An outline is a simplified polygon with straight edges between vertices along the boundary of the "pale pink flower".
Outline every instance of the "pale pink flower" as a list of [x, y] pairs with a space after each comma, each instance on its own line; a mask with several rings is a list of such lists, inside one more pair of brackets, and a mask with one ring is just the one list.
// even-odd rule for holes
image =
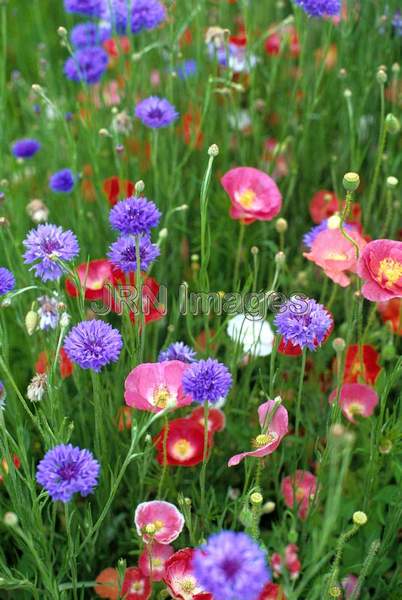
[[256, 450], [241, 453], [231, 457], [228, 463], [229, 467], [238, 465], [246, 456], [251, 456], [261, 458], [275, 451], [279, 445], [282, 439], [288, 431], [288, 414], [286, 409], [277, 400], [269, 400], [258, 407], [259, 422], [261, 427], [261, 433], [254, 439], [252, 443]]
[[363, 296], [367, 299], [376, 302], [381, 302], [396, 298], [402, 297], [402, 242], [385, 239], [379, 239], [368, 243], [360, 256], [357, 267], [357, 273], [365, 282], [361, 290]]
[[240, 167], [229, 170], [221, 179], [221, 184], [229, 196], [231, 201], [230, 216], [235, 219], [239, 219], [247, 223], [251, 223], [257, 220], [266, 221], [270, 221], [280, 212], [282, 204], [282, 196], [274, 180], [265, 173], [257, 169], [250, 167]]
[[282, 494], [284, 498], [285, 504], [292, 509], [295, 503], [298, 507], [298, 515], [303, 521], [307, 516], [311, 501], [314, 499], [317, 489], [316, 477], [310, 472], [301, 470], [297, 470], [293, 475], [286, 477], [282, 480], [281, 487]]
[[156, 413], [166, 408], [172, 408], [185, 406], [191, 404], [192, 400], [190, 395], [185, 395], [182, 388], [182, 379], [184, 373], [191, 365], [175, 360], [158, 363], [144, 363], [134, 368], [127, 377], [125, 381], [125, 401], [127, 405], [134, 407], [140, 410], [145, 410]]
[[[350, 279], [346, 273], [349, 272], [355, 273], [357, 264], [356, 250], [353, 244], [343, 236], [338, 226], [337, 228], [330, 228], [319, 233], [312, 244], [311, 251], [304, 253], [304, 257], [321, 267], [326, 275], [333, 281], [343, 287], [347, 287], [350, 283]], [[355, 241], [361, 251], [365, 246], [366, 242], [356, 230], [346, 232]]]
[[[366, 418], [372, 415], [379, 401], [378, 396], [374, 389], [368, 385], [357, 383], [346, 383], [341, 387], [339, 403], [343, 413], [348, 420], [353, 423], [356, 423], [355, 417], [358, 416]], [[332, 403], [336, 400], [337, 392], [336, 389], [329, 395], [329, 402]]]
[[165, 574], [165, 563], [170, 556], [174, 553], [174, 548], [168, 544], [161, 544], [157, 542], [152, 542], [154, 543], [146, 544], [145, 548], [139, 558], [138, 565], [143, 574], [152, 578], [153, 581], [161, 581]]
[[136, 509], [134, 519], [138, 535], [141, 536], [145, 543], [157, 542], [161, 544], [169, 544], [175, 540], [180, 534], [184, 525], [184, 517], [174, 505], [165, 501], [153, 500], [155, 501], [144, 502], [139, 504]]

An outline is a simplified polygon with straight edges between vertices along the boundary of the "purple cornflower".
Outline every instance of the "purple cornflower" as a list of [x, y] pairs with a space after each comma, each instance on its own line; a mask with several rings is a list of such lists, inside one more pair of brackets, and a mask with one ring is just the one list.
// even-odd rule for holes
[[37, 468], [36, 479], [39, 484], [44, 487], [53, 501], [61, 501], [65, 503], [69, 502], [75, 493], [79, 493], [84, 497], [90, 494], [97, 485], [100, 468], [98, 461], [94, 459], [92, 453], [87, 449], [82, 450], [78, 447], [74, 447], [70, 444], [61, 444], [49, 450], [44, 457], [39, 463]]
[[267, 565], [265, 553], [253, 539], [246, 534], [241, 532], [223, 531], [210, 536], [205, 544], [195, 550], [193, 564], [195, 577], [200, 586], [212, 594], [215, 600], [257, 600], [264, 587], [271, 579], [270, 571]]
[[80, 49], [95, 46], [100, 44], [111, 36], [111, 26], [101, 26], [94, 23], [88, 22], [86, 23], [81, 23], [75, 26], [71, 31], [70, 37], [71, 43], [74, 47]]
[[63, 273], [63, 267], [55, 261], [57, 259], [68, 262], [77, 256], [79, 252], [79, 247], [77, 239], [73, 232], [69, 230], [65, 231], [62, 228], [52, 224], [40, 224], [37, 228], [32, 230], [28, 233], [27, 238], [23, 241], [26, 251], [23, 256], [25, 265], [35, 263], [31, 268], [35, 271], [35, 275], [39, 277], [44, 281], [58, 279]]
[[295, 0], [296, 4], [300, 6], [309, 16], [315, 17], [334, 16], [339, 15], [341, 8], [341, 0]]
[[12, 152], [16, 158], [30, 158], [36, 154], [39, 150], [41, 148], [41, 144], [37, 140], [29, 138], [25, 138], [16, 141], [12, 147]]
[[196, 73], [197, 69], [197, 65], [196, 61], [192, 59], [189, 59], [184, 61], [179, 65], [177, 66], [176, 70], [178, 77], [182, 80], [184, 80], [190, 77]]
[[55, 329], [58, 324], [60, 315], [58, 308], [59, 302], [56, 297], [42, 296], [38, 298], [39, 307], [37, 311], [40, 318], [39, 323], [39, 329], [44, 330]]
[[230, 390], [232, 383], [232, 377], [227, 367], [223, 364], [214, 359], [211, 358], [195, 362], [184, 374], [182, 383], [184, 392], [192, 397], [195, 402], [202, 403], [206, 402], [215, 403], [225, 398]]
[[143, 30], [150, 30], [154, 29], [166, 20], [166, 9], [164, 5], [157, 0], [133, 0], [131, 12], [131, 31], [135, 34]]
[[117, 203], [110, 212], [109, 219], [112, 228], [124, 234], [131, 234], [135, 235], [142, 234], [149, 234], [151, 228], [157, 226], [159, 222], [161, 214], [153, 202], [144, 197], [130, 197]]
[[185, 363], [193, 363], [196, 359], [196, 354], [194, 350], [190, 347], [182, 342], [176, 342], [171, 344], [164, 350], [159, 353], [158, 362], [162, 362], [174, 360], [178, 360]]
[[283, 304], [274, 320], [278, 333], [282, 335], [285, 342], [289, 342], [295, 346], [300, 346], [302, 349], [307, 348], [313, 351], [319, 347], [325, 338], [333, 324], [333, 319], [329, 312], [320, 304], [313, 299], [292, 297]]
[[83, 369], [92, 369], [96, 372], [100, 372], [101, 368], [110, 363], [118, 360], [123, 344], [122, 338], [118, 330], [113, 328], [110, 324], [104, 322], [101, 320], [94, 319], [87, 321], [83, 321], [74, 327], [67, 336], [64, 343], [64, 348], [69, 358], [76, 363]]
[[73, 81], [79, 82], [81, 81], [91, 85], [99, 82], [107, 68], [109, 60], [107, 52], [101, 47], [93, 46], [95, 47], [87, 47], [76, 51], [73, 56], [67, 59], [64, 66], [64, 72], [67, 78]]
[[167, 99], [154, 96], [151, 96], [138, 103], [135, 109], [135, 116], [141, 120], [144, 125], [151, 128], [160, 128], [168, 126], [178, 118], [179, 114], [177, 113], [175, 108]]
[[[136, 238], [132, 236], [128, 235], [126, 236], [122, 236], [115, 242], [111, 245], [108, 256], [112, 263], [126, 273], [136, 271], [137, 267], [136, 248]], [[157, 245], [153, 244], [148, 237], [139, 237], [139, 245], [140, 265], [141, 271], [146, 271], [154, 260], [160, 255], [160, 251]]]
[[0, 296], [5, 294], [13, 290], [15, 286], [15, 277], [11, 271], [4, 267], [0, 267]]
[[395, 13], [392, 20], [392, 24], [395, 30], [395, 32], [398, 36], [402, 36], [402, 15], [400, 10], [399, 10], [395, 12]]
[[66, 193], [71, 192], [73, 188], [75, 183], [75, 179], [73, 174], [70, 169], [66, 168], [56, 172], [50, 177], [49, 182], [49, 187], [53, 192], [60, 193]]
[[76, 13], [100, 18], [103, 15], [107, 5], [107, 0], [64, 0], [64, 7], [67, 12], [72, 13]]

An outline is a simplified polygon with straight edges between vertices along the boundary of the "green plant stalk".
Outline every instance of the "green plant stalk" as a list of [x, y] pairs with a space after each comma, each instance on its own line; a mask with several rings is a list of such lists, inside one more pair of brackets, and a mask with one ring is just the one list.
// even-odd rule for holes
[[296, 419], [295, 432], [296, 438], [299, 433], [299, 429], [301, 418], [301, 402], [303, 387], [305, 371], [306, 366], [307, 350], [305, 347], [302, 352], [302, 360], [300, 369], [298, 389], [296, 403]]
[[203, 460], [202, 465], [200, 473], [200, 497], [201, 513], [204, 519], [204, 526], [207, 521], [206, 500], [206, 476], [208, 459], [209, 443], [209, 402], [205, 400], [204, 405], [204, 437]]

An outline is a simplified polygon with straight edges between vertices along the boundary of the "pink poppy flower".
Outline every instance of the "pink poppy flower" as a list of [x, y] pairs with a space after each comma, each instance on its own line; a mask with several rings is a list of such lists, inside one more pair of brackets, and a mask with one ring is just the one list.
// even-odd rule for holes
[[126, 600], [148, 600], [151, 596], [151, 586], [149, 578], [144, 575], [138, 567], [130, 567], [125, 572], [122, 588], [122, 597]]
[[[340, 406], [345, 417], [352, 423], [356, 423], [355, 417], [358, 416], [366, 418], [372, 415], [379, 401], [378, 396], [374, 389], [366, 384], [354, 383], [347, 383], [342, 386], [340, 394]], [[329, 402], [332, 403], [336, 400], [337, 391], [336, 389], [329, 395]]]
[[[226, 422], [226, 418], [222, 410], [216, 408], [210, 407], [208, 413], [208, 431], [213, 434], [221, 431], [225, 428]], [[204, 408], [201, 406], [194, 409], [188, 418], [197, 421], [204, 428]]]
[[358, 583], [358, 577], [352, 574], [348, 574], [342, 581], [342, 588], [344, 589], [345, 593], [345, 599], [347, 600], [351, 596], [355, 589]]
[[174, 408], [189, 405], [192, 401], [191, 396], [185, 395], [182, 389], [182, 379], [184, 373], [191, 365], [175, 360], [158, 363], [146, 363], [139, 365], [132, 370], [125, 381], [125, 401], [128, 406], [134, 407], [140, 410], [145, 410], [156, 413], [168, 407]]
[[165, 575], [163, 579], [171, 595], [174, 600], [213, 600], [212, 594], [205, 592], [198, 583], [194, 574], [192, 565], [193, 559], [194, 549], [190, 548], [184, 548], [175, 553], [166, 561], [165, 568]]
[[[347, 287], [351, 281], [345, 272], [356, 272], [357, 261], [356, 256], [356, 251], [354, 245], [343, 236], [339, 228], [330, 228], [319, 233], [312, 244], [311, 251], [304, 253], [304, 257], [321, 267], [326, 275], [333, 281], [343, 287]], [[366, 243], [357, 231], [348, 231], [348, 235], [353, 238], [361, 250], [365, 247]]]
[[144, 550], [139, 557], [138, 565], [143, 574], [149, 577], [154, 581], [158, 581], [162, 580], [165, 574], [165, 564], [167, 560], [175, 552], [172, 546], [168, 544], [162, 544], [155, 542], [150, 544], [147, 544]]
[[282, 480], [281, 487], [282, 494], [284, 498], [285, 504], [292, 509], [295, 503], [298, 507], [298, 515], [303, 521], [307, 516], [311, 501], [314, 499], [317, 489], [316, 477], [310, 472], [301, 470], [297, 470], [293, 475], [286, 477]]
[[274, 577], [279, 577], [282, 573], [284, 564], [289, 573], [290, 579], [294, 580], [299, 576], [301, 569], [301, 563], [299, 559], [298, 554], [299, 549], [297, 545], [293, 544], [288, 544], [285, 549], [285, 552], [283, 557], [278, 553], [273, 553], [271, 557], [270, 563], [273, 571]]
[[402, 297], [402, 242], [385, 239], [379, 239], [368, 243], [360, 256], [357, 267], [357, 273], [365, 282], [361, 291], [363, 296], [367, 299], [376, 302], [381, 302], [396, 298]]
[[184, 526], [184, 517], [176, 507], [169, 502], [156, 500], [140, 503], [137, 507], [135, 513], [135, 523], [138, 535], [141, 536], [145, 543], [156, 542], [163, 544], [169, 544], [179, 536]]
[[234, 219], [239, 219], [248, 224], [257, 220], [270, 221], [280, 212], [282, 204], [282, 196], [274, 180], [265, 173], [257, 169], [250, 167], [240, 167], [229, 170], [221, 179], [221, 184], [229, 196], [231, 201], [230, 216]]
[[251, 456], [261, 458], [275, 451], [279, 445], [282, 439], [288, 431], [288, 414], [286, 409], [276, 400], [269, 400], [258, 407], [259, 422], [261, 427], [261, 434], [256, 437], [253, 441], [254, 450], [238, 454], [230, 458], [228, 465], [229, 467], [238, 465], [246, 456]]

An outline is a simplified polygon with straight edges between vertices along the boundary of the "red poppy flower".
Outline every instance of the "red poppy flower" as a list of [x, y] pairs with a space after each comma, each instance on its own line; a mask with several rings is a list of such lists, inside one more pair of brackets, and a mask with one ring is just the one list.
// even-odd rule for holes
[[212, 594], [203, 591], [196, 578], [192, 567], [194, 550], [193, 548], [185, 548], [178, 551], [169, 558], [165, 564], [165, 573], [163, 580], [167, 587], [171, 596], [176, 600], [213, 600]]
[[[203, 461], [204, 449], [204, 428], [197, 421], [187, 418], [179, 418], [169, 422], [167, 426], [167, 433], [165, 426], [161, 431], [154, 439], [154, 443], [157, 450], [157, 459], [159, 463], [163, 465], [164, 461], [164, 442], [166, 434], [166, 464], [173, 466], [179, 466], [190, 467], [198, 464]], [[208, 447], [212, 447], [212, 436], [210, 432], [208, 435]]]
[[[59, 364], [60, 374], [63, 380], [70, 377], [73, 372], [74, 368], [74, 364], [70, 361], [63, 347], [62, 349], [61, 347], [59, 355]], [[39, 355], [37, 360], [35, 364], [35, 371], [39, 374], [43, 374], [47, 372], [49, 368], [49, 360], [47, 352], [43, 350]]]
[[[118, 314], [122, 314], [125, 306], [129, 308], [137, 308], [136, 274], [132, 273], [126, 275], [118, 269], [114, 269], [111, 283], [116, 292], [113, 294], [111, 289], [104, 289], [103, 304]], [[153, 278], [142, 272], [142, 308], [146, 323], [161, 319], [166, 315], [166, 308], [163, 304], [159, 302], [158, 296], [160, 287], [157, 281]], [[134, 323], [136, 317], [135, 312], [130, 312], [130, 320]], [[124, 294], [119, 299], [119, 293]]]
[[336, 196], [335, 193], [327, 190], [320, 190], [312, 197], [309, 207], [309, 212], [314, 223], [318, 224], [340, 210], [341, 202]]
[[399, 298], [393, 298], [393, 299], [383, 302], [377, 304], [377, 309], [384, 323], [388, 322], [392, 325], [392, 330], [397, 336], [402, 336], [402, 300]]
[[117, 39], [119, 40], [110, 39], [103, 42], [103, 46], [106, 51], [109, 55], [109, 56], [114, 58], [119, 56], [121, 54], [126, 54], [130, 52], [131, 48], [130, 39], [126, 36], [122, 36]]
[[126, 570], [122, 587], [122, 595], [125, 600], [148, 600], [150, 597], [152, 592], [149, 578], [144, 575], [138, 567], [131, 567]]
[[117, 415], [117, 426], [120, 433], [126, 429], [131, 430], [133, 410], [130, 406], [124, 406], [119, 408]]
[[110, 205], [113, 206], [116, 204], [119, 199], [124, 199], [131, 196], [133, 193], [135, 188], [135, 184], [129, 180], [123, 180], [116, 176], [112, 176], [103, 182], [103, 190], [107, 197]]
[[186, 144], [196, 149], [202, 148], [204, 138], [203, 134], [201, 130], [201, 115], [200, 111], [190, 109], [190, 110], [183, 115], [182, 122], [182, 133], [184, 141]]
[[353, 344], [348, 347], [345, 360], [344, 383], [360, 383], [362, 381], [373, 386], [381, 370], [379, 362], [379, 355], [375, 349], [369, 345], [363, 345], [361, 351], [359, 349], [359, 345]]
[[[210, 407], [208, 413], [208, 428], [209, 432], [213, 434], [221, 431], [225, 428], [226, 420], [224, 413], [219, 409]], [[194, 409], [191, 414], [188, 418], [193, 420], [200, 424], [204, 428], [204, 408], [201, 406]]]
[[[113, 276], [112, 276], [114, 268], [112, 264], [106, 259], [96, 259], [80, 265], [75, 269], [81, 284], [85, 291], [85, 299], [94, 300], [102, 299], [104, 294], [104, 287], [107, 282], [112, 282]], [[78, 296], [78, 291], [74, 282], [70, 279], [66, 279], [65, 287], [69, 296], [74, 297]]]
[[112, 568], [106, 568], [100, 572], [96, 579], [95, 593], [101, 598], [112, 600], [118, 600], [119, 596], [118, 577], [118, 573], [116, 569]]
[[272, 583], [268, 583], [264, 588], [259, 597], [258, 600], [286, 600], [286, 597], [280, 585]]

